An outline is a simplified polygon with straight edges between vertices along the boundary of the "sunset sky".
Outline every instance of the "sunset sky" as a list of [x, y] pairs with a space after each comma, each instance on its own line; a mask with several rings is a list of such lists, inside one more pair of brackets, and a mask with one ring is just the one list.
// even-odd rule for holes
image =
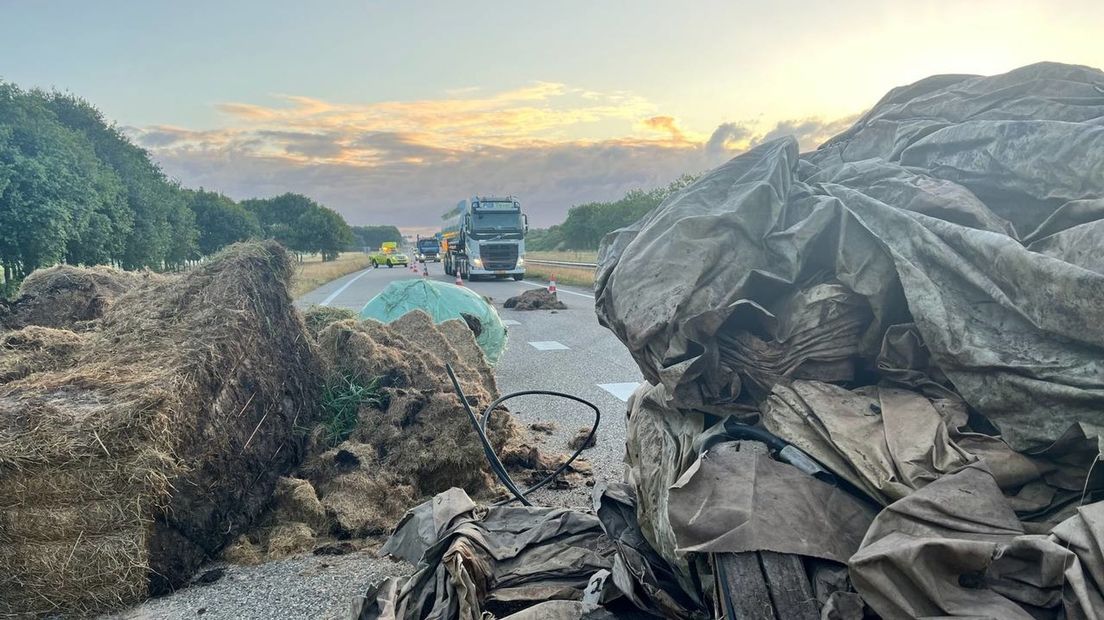
[[411, 231], [440, 224], [440, 214], [471, 194], [518, 194], [536, 226], [557, 223], [572, 204], [618, 197], [630, 188], [662, 186], [682, 173], [701, 172], [764, 140], [792, 132], [807, 149], [843, 129], [890, 88], [936, 73], [998, 73], [1042, 59], [1104, 67], [1104, 1], [996, 2], [733, 2], [237, 2], [39, 2], [0, 0], [0, 80], [69, 91], [88, 99], [154, 155], [168, 174], [188, 186], [218, 190], [238, 199], [298, 191], [338, 210], [353, 224], [394, 224]]

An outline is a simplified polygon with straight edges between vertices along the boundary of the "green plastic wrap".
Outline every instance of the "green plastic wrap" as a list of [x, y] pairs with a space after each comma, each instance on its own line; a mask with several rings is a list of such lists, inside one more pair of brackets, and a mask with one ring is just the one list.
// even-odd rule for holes
[[393, 282], [368, 302], [360, 312], [360, 319], [373, 319], [387, 324], [416, 309], [426, 311], [437, 324], [452, 319], [465, 320], [465, 315], [478, 321], [479, 327], [476, 340], [490, 364], [494, 365], [505, 348], [507, 339], [506, 329], [495, 309], [480, 296], [467, 288], [425, 279], [413, 280], [402, 280]]

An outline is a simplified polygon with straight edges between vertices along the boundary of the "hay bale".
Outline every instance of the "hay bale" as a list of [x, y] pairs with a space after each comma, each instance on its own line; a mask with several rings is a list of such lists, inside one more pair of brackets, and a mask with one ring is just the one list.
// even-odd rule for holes
[[333, 323], [345, 320], [356, 319], [358, 313], [347, 309], [328, 306], [312, 305], [303, 312], [303, 318], [308, 332], [313, 338], [317, 339], [320, 332], [326, 327]]
[[85, 341], [85, 337], [75, 332], [45, 327], [31, 326], [18, 330], [0, 334], [0, 385], [22, 378], [34, 373], [71, 367], [80, 348]]
[[88, 268], [61, 265], [34, 271], [21, 284], [19, 296], [0, 313], [0, 326], [9, 329], [19, 329], [30, 325], [75, 330], [87, 329], [91, 322], [101, 318], [115, 302], [126, 293], [141, 284], [166, 279], [149, 271], [129, 272], [101, 266]]
[[[0, 387], [0, 610], [0, 615], [60, 613], [83, 615], [125, 606], [185, 583], [199, 564], [235, 539], [268, 502], [279, 476], [298, 461], [303, 436], [294, 429], [314, 423], [322, 373], [286, 288], [293, 268], [287, 252], [272, 242], [236, 245], [180, 278], [146, 280], [105, 312], [98, 330], [89, 335], [75, 368], [37, 373]], [[14, 527], [34, 521], [55, 514], [49, 528]]]
[[507, 299], [504, 303], [503, 308], [521, 310], [533, 310], [544, 309], [553, 310], [566, 309], [567, 307], [564, 303], [559, 300], [557, 294], [543, 288], [541, 289], [533, 289], [526, 291], [519, 295]]

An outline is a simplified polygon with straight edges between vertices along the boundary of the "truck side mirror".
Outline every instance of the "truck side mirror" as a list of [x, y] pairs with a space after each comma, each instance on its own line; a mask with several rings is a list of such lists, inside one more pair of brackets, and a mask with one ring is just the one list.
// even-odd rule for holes
[[527, 233], [529, 229], [527, 214], [523, 214], [523, 216], [524, 232]]

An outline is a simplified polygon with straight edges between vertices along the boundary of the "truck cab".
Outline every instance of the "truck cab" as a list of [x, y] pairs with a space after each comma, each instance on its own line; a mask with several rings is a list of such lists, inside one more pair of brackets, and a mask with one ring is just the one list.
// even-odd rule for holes
[[416, 240], [415, 247], [415, 260], [422, 262], [441, 262], [441, 246], [437, 237], [423, 237], [419, 236]]
[[451, 275], [458, 273], [463, 277], [469, 279], [476, 277], [510, 277], [520, 281], [525, 275], [524, 254], [524, 236], [528, 229], [527, 220], [516, 197], [477, 196], [459, 204], [459, 215], [455, 225], [447, 227], [442, 234], [448, 241], [448, 251], [445, 257], [445, 272]]

